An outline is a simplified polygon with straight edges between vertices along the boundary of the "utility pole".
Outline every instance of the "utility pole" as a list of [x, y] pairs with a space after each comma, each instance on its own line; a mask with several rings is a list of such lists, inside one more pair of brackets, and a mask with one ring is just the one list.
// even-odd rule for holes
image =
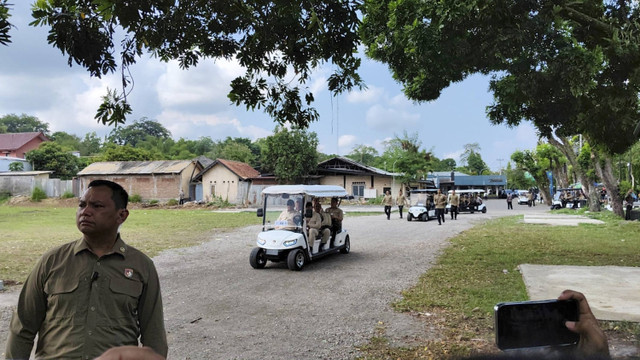
[[504, 159], [500, 158], [497, 159], [497, 160], [499, 163], [499, 172], [501, 176], [502, 174], [502, 161], [504, 161]]

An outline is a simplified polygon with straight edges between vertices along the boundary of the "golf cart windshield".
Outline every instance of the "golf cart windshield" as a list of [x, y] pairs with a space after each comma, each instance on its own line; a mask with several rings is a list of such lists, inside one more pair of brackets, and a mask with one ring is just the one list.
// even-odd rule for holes
[[413, 206], [425, 206], [425, 207], [430, 203], [429, 199], [432, 198], [436, 190], [431, 191], [423, 190], [412, 190], [410, 193], [410, 205]]
[[303, 221], [304, 197], [300, 194], [293, 195], [283, 194], [278, 194], [276, 195], [265, 195], [265, 202], [264, 225], [265, 229], [270, 229], [293, 230], [302, 229]]

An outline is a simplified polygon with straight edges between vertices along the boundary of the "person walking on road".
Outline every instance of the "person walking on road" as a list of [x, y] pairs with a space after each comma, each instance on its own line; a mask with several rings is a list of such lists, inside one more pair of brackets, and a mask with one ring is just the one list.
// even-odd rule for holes
[[438, 221], [439, 225], [440, 225], [445, 222], [444, 214], [444, 210], [447, 202], [447, 197], [443, 194], [442, 194], [440, 188], [439, 190], [438, 188], [437, 193], [434, 197], [434, 199], [436, 214]]
[[451, 217], [452, 221], [453, 219], [457, 220], [458, 209], [460, 197], [455, 193], [455, 189], [453, 190], [449, 200], [450, 205]]
[[512, 206], [513, 201], [513, 197], [512, 193], [511, 193], [507, 195], [507, 200], [506, 198], [507, 204], [507, 208], [513, 210], [513, 204]]
[[403, 217], [403, 208], [406, 202], [406, 198], [403, 194], [403, 192], [401, 189], [397, 198], [396, 201], [399, 211], [400, 219], [404, 218]]
[[393, 201], [392, 196], [389, 190], [387, 190], [382, 201], [384, 206], [384, 211], [388, 220], [390, 220], [391, 208], [393, 204]]

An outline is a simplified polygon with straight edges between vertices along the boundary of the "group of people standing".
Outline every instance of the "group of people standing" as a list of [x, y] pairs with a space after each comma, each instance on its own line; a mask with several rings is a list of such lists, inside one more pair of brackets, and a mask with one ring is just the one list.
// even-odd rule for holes
[[[449, 199], [438, 189], [436, 194], [433, 197], [433, 201], [439, 225], [445, 222], [444, 213], [445, 215], [445, 208], [448, 201], [451, 206], [451, 220], [457, 220], [458, 208], [460, 201], [460, 197], [456, 194], [454, 189]], [[384, 211], [388, 221], [390, 220], [391, 212], [394, 202], [391, 192], [387, 190], [383, 198]], [[398, 196], [395, 201], [398, 207], [400, 220], [403, 218], [403, 207], [408, 203], [406, 198], [404, 195], [402, 190], [400, 190]]]

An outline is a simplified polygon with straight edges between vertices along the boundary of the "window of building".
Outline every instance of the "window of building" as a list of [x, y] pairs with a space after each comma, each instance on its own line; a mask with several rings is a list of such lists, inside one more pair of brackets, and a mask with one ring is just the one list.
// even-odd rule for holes
[[352, 195], [355, 197], [362, 197], [364, 196], [365, 182], [352, 182]]

